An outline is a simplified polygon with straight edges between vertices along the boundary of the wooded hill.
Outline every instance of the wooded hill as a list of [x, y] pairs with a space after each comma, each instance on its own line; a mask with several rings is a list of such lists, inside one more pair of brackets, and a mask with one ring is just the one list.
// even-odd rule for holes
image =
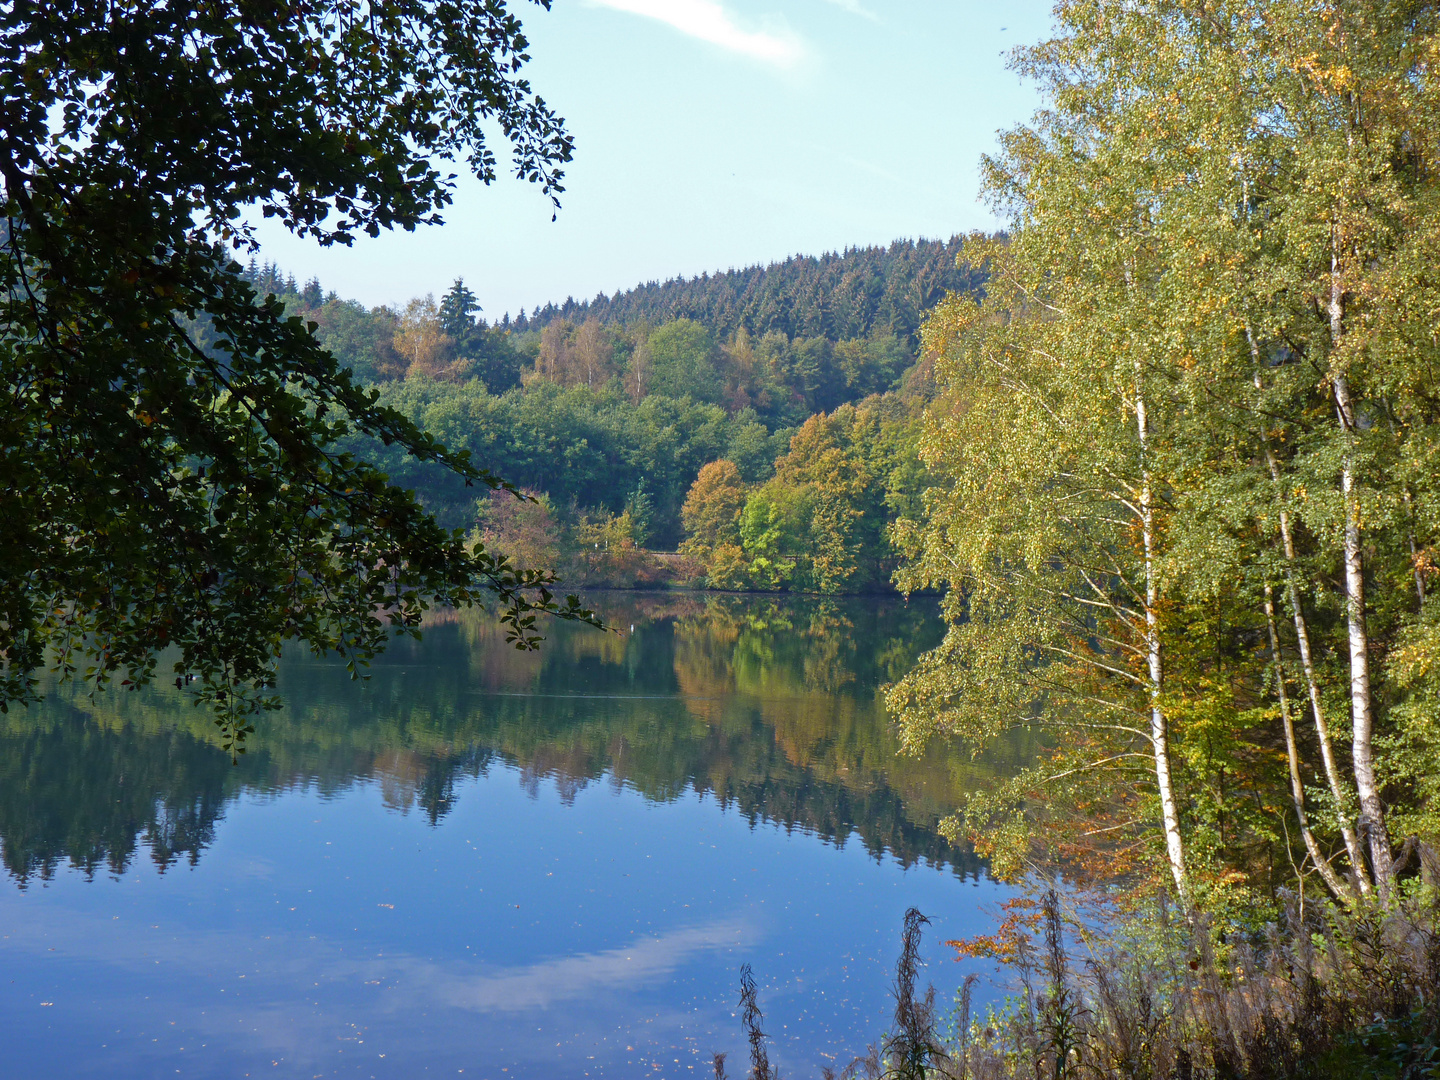
[[[708, 494], [752, 510], [749, 532], [727, 518], [693, 549], [711, 585], [727, 588], [798, 589], [843, 592], [886, 587], [896, 561], [884, 527], [917, 497], [924, 475], [914, 455], [920, 411], [930, 392], [927, 364], [919, 363], [918, 328], [926, 311], [953, 289], [978, 299], [984, 271], [958, 262], [962, 241], [910, 241], [639, 288], [586, 304], [551, 305], [518, 320], [485, 321], [478, 297], [459, 279], [442, 297], [415, 297], [402, 308], [368, 308], [256, 262], [244, 273], [261, 297], [274, 293], [289, 313], [314, 324], [316, 337], [339, 361], [413, 422], [520, 486], [548, 497], [543, 519], [504, 528], [459, 478], [387, 446], [347, 446], [417, 495], [447, 528], [481, 528], [487, 543], [532, 565], [568, 566], [570, 549], [617, 551], [616, 544], [672, 550], [687, 539], [681, 510], [703, 467], [724, 462], [730, 482]], [[804, 452], [795, 457], [791, 440], [804, 432]], [[566, 573], [573, 585], [597, 581]]]

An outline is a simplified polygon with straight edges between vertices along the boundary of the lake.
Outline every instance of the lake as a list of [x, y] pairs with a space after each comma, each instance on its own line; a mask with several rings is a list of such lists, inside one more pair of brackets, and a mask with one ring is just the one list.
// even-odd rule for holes
[[358, 685], [337, 664], [296, 652], [280, 666], [285, 709], [262, 718], [238, 767], [219, 749], [207, 716], [169, 686], [90, 697], [62, 687], [39, 706], [0, 717], [0, 1074], [21, 1077], [709, 1077], [713, 1052], [729, 1052], [732, 1077], [747, 1071], [736, 1005], [741, 964], [753, 966], [774, 1059], [787, 1077], [842, 1067], [885, 1031], [902, 915], [912, 905], [928, 916], [925, 975], [948, 1001], [965, 973], [942, 940], [987, 931], [1007, 893], [970, 852], [946, 842], [936, 825], [966, 791], [1016, 767], [1024, 747], [977, 759], [941, 746], [919, 759], [901, 757], [876, 693], [942, 633], [933, 602], [613, 593], [590, 598], [619, 634], [556, 626], [539, 653], [518, 653], [483, 613], [437, 615], [420, 643], [399, 641]]

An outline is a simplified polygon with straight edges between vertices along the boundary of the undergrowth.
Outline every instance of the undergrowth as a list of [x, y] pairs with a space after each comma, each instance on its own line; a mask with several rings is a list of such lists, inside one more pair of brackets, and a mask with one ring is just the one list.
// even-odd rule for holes
[[[894, 986], [895, 1014], [890, 1031], [840, 1073], [840, 1080], [1422, 1080], [1440, 1077], [1440, 891], [1416, 880], [1397, 900], [1351, 909], [1290, 903], [1273, 924], [1248, 930], [1217, 926], [1200, 916], [1183, 917], [1160, 897], [1142, 910], [1116, 914], [1049, 887], [1031, 902], [1027, 917], [1007, 919], [1000, 936], [960, 945], [963, 954], [992, 956], [1014, 975], [1012, 996], [979, 1014], [971, 1007], [977, 976], [966, 978], [951, 1010], [937, 1010], [934, 989], [918, 990], [919, 946], [926, 919], [913, 909], [906, 913]], [[755, 983], [747, 965], [742, 978], [742, 1021], [750, 1047], [750, 1080], [780, 1080], [769, 1058]], [[727, 1080], [724, 1057], [716, 1055], [716, 1080]], [[1437, 867], [1427, 867], [1426, 881], [1440, 880]]]

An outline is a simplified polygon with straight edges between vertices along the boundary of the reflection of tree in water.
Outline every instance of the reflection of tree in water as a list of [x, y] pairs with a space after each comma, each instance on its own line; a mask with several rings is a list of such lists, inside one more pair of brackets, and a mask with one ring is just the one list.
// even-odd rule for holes
[[238, 788], [225, 755], [180, 730], [149, 734], [128, 725], [105, 729], [62, 703], [52, 703], [43, 723], [28, 723], [25, 711], [11, 712], [0, 730], [0, 854], [7, 870], [23, 885], [33, 878], [49, 880], [64, 860], [91, 877], [103, 867], [118, 876], [128, 868], [142, 842], [161, 872], [183, 857], [193, 864], [211, 840], [223, 807]]
[[[843, 846], [855, 834], [871, 855], [878, 858], [889, 852], [906, 867], [924, 859], [935, 865], [951, 865], [960, 876], [978, 876], [983, 866], [971, 851], [957, 848], [938, 834], [934, 823], [906, 805], [904, 796], [881, 777], [872, 776], [852, 783], [840, 782], [823, 767], [794, 762], [758, 716], [750, 739], [736, 733], [716, 732], [715, 741], [730, 744], [710, 754], [711, 773], [694, 778], [695, 790], [712, 793], [722, 806], [736, 809], [754, 825], [764, 821], [782, 824], [788, 832], [798, 828]], [[729, 768], [713, 767], [723, 761]]]
[[90, 701], [64, 692], [29, 714], [13, 713], [0, 724], [0, 838], [8, 871], [21, 881], [49, 876], [65, 858], [90, 874], [103, 866], [122, 873], [142, 843], [161, 866], [199, 857], [227, 801], [245, 790], [273, 793], [301, 787], [336, 794], [360, 782], [375, 783], [385, 804], [404, 813], [415, 807], [434, 825], [455, 805], [457, 782], [498, 760], [518, 767], [527, 790], [552, 782], [566, 802], [606, 775], [660, 802], [703, 792], [755, 822], [770, 821], [844, 844], [855, 833], [870, 853], [950, 865], [963, 876], [980, 872], [980, 863], [939, 836], [935, 826], [967, 789], [994, 775], [997, 767], [937, 752], [918, 760], [897, 756], [898, 743], [876, 700], [875, 689], [902, 672], [939, 634], [938, 622], [928, 610], [886, 601], [608, 594], [598, 606], [623, 636], [561, 626], [539, 655], [517, 653], [486, 617], [465, 613], [435, 620], [422, 646], [402, 641], [376, 665], [370, 682], [358, 690], [338, 666], [293, 657], [281, 668], [286, 710], [264, 719], [252, 752], [232, 769], [203, 717], [165, 687]]
[[456, 804], [455, 784], [458, 778], [465, 775], [475, 776], [483, 772], [495, 756], [489, 749], [473, 748], [459, 752], [437, 751], [428, 755], [396, 750], [376, 754], [367, 771], [378, 779], [383, 805], [404, 814], [418, 806], [432, 826], [436, 825]]

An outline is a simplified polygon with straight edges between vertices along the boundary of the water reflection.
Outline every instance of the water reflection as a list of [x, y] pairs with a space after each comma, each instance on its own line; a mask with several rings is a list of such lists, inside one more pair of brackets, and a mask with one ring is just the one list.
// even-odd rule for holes
[[608, 594], [597, 605], [620, 634], [557, 626], [539, 654], [506, 648], [500, 627], [483, 613], [447, 613], [434, 619], [422, 643], [400, 642], [374, 667], [371, 680], [357, 688], [336, 664], [289, 656], [280, 669], [286, 710], [263, 719], [252, 752], [232, 768], [203, 715], [168, 687], [91, 698], [62, 688], [41, 707], [0, 717], [0, 846], [5, 867], [18, 883], [49, 879], [65, 861], [86, 872], [122, 874], [142, 850], [162, 870], [181, 859], [194, 863], [210, 841], [226, 805], [244, 792], [273, 794], [299, 788], [333, 796], [359, 782], [379, 783], [386, 805], [439, 822], [455, 807], [457, 779], [482, 775], [496, 760], [518, 767], [531, 790], [552, 782], [565, 801], [602, 779], [664, 802], [694, 790], [755, 821], [766, 820], [844, 844], [856, 836], [872, 855], [947, 865], [963, 877], [981, 872], [974, 856], [939, 837], [935, 824], [965, 789], [1013, 763], [938, 752], [919, 760], [901, 757], [875, 693], [938, 639], [939, 625], [928, 605], [888, 601]]
[[[0, 1041], [11, 1073], [132, 1079], [161, 1075], [409, 1078], [424, 1072], [506, 1079], [707, 1075], [711, 1051], [744, 1052], [733, 1006], [738, 966], [750, 962], [760, 976], [775, 1059], [787, 1075], [813, 1075], [859, 1051], [883, 1029], [901, 913], [913, 904], [933, 917], [932, 960], [942, 940], [989, 930], [985, 904], [1006, 897], [967, 851], [951, 849], [934, 827], [963, 791], [1016, 763], [941, 752], [921, 760], [901, 759], [875, 694], [939, 634], [933, 612], [895, 602], [614, 594], [598, 601], [618, 635], [560, 627], [539, 654], [516, 653], [490, 619], [465, 613], [437, 619], [421, 644], [400, 643], [359, 687], [335, 664], [290, 656], [280, 674], [287, 708], [260, 725], [253, 752], [232, 768], [206, 716], [169, 687], [91, 698], [62, 689], [39, 708], [0, 717], [0, 850], [13, 886], [0, 889]], [[963, 974], [949, 964], [931, 970], [943, 993]]]

